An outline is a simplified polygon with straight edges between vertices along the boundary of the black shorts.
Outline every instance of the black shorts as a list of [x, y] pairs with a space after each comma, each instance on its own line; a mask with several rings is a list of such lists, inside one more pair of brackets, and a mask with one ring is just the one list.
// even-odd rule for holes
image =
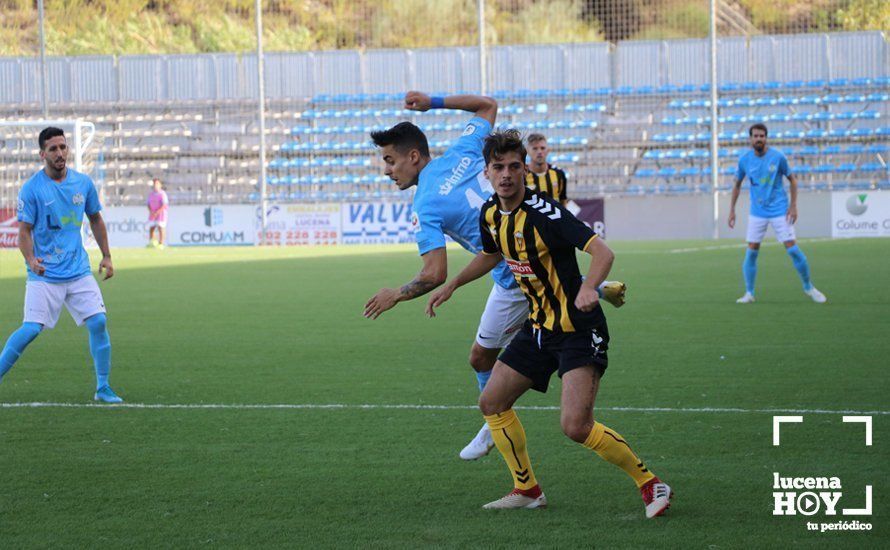
[[526, 322], [498, 359], [509, 367], [533, 381], [532, 389], [543, 393], [547, 391], [551, 375], [556, 371], [560, 378], [567, 372], [581, 367], [594, 366], [602, 377], [608, 365], [607, 351], [609, 340], [608, 328], [605, 321], [594, 327], [566, 333], [556, 333], [541, 329], [534, 329], [530, 321]]

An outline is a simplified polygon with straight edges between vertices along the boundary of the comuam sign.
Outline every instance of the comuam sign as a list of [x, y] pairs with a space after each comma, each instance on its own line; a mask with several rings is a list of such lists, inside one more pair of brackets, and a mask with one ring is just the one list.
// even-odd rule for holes
[[832, 237], [885, 237], [890, 236], [890, 193], [878, 191], [853, 191], [849, 192], [832, 192]]

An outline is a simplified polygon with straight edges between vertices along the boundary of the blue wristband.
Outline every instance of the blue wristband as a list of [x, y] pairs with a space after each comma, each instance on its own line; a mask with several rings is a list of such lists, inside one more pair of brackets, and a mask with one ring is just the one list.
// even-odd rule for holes
[[431, 109], [441, 109], [445, 107], [444, 102], [445, 98], [440, 96], [432, 96], [431, 99]]

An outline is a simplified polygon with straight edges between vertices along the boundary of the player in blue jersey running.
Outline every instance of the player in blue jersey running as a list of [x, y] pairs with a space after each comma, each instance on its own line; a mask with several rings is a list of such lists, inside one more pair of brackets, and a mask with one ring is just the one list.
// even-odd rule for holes
[[[735, 208], [743, 181], [747, 176], [750, 186], [750, 212], [747, 233], [748, 246], [743, 264], [746, 292], [736, 303], [753, 303], [759, 249], [768, 226], [772, 226], [778, 240], [783, 243], [790, 258], [801, 279], [804, 291], [814, 302], [823, 303], [827, 301], [826, 296], [814, 287], [810, 279], [809, 265], [806, 257], [797, 245], [793, 225], [797, 219], [797, 182], [783, 153], [776, 149], [767, 146], [768, 129], [762, 124], [753, 124], [748, 131], [752, 149], [740, 157], [732, 193], [728, 225], [733, 229], [736, 219]], [[783, 186], [783, 176], [789, 179], [790, 203]]]
[[82, 242], [81, 230], [84, 214], [89, 220], [91, 229], [103, 256], [98, 269], [100, 274], [105, 271], [105, 281], [114, 275], [106, 228], [100, 212], [102, 208], [93, 181], [86, 175], [66, 167], [69, 149], [62, 129], [50, 127], [40, 132], [38, 140], [40, 157], [46, 165], [22, 186], [17, 203], [17, 217], [19, 224], [18, 246], [24, 258], [27, 270], [23, 325], [10, 336], [0, 354], [0, 382], [28, 346], [44, 328], [52, 329], [57, 322], [64, 304], [79, 327], [86, 324], [89, 334], [89, 345], [94, 364], [97, 382], [94, 400], [107, 403], [123, 402], [109, 386], [111, 344], [106, 325], [106, 310], [100, 289], [91, 273], [89, 259]]
[[[405, 95], [405, 109], [423, 112], [432, 109], [464, 110], [474, 114], [459, 139], [440, 157], [432, 160], [426, 135], [411, 122], [402, 122], [387, 130], [372, 133], [371, 138], [380, 151], [385, 167], [385, 173], [402, 191], [417, 186], [414, 196], [411, 222], [423, 264], [421, 271], [413, 280], [399, 288], [383, 288], [365, 304], [365, 317], [375, 319], [398, 303], [424, 295], [444, 283], [447, 277], [446, 235], [474, 255], [482, 249], [478, 220], [481, 207], [492, 194], [493, 189], [483, 173], [485, 165], [482, 153], [485, 138], [491, 133], [498, 107], [494, 99], [476, 95], [459, 95], [433, 98], [421, 92], [411, 91]], [[528, 303], [503, 260], [492, 272], [494, 284], [486, 304], [468, 360], [475, 371], [480, 391], [484, 388], [499, 353], [519, 330], [527, 316]], [[460, 453], [462, 459], [473, 460], [485, 455], [495, 446], [487, 423]], [[601, 288], [603, 299], [617, 306], [623, 303], [624, 284], [605, 282]]]

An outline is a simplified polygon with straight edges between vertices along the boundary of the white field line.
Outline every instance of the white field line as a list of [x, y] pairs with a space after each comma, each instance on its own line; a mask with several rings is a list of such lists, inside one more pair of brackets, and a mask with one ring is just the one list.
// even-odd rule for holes
[[[203, 404], [127, 403], [112, 405], [93, 403], [29, 402], [16, 402], [6, 403], [0, 402], [0, 409], [54, 408], [99, 409], [152, 409], [191, 410], [200, 409], [235, 410], [385, 410], [477, 410], [475, 405], [434, 405], [412, 404], [347, 404], [343, 403], [317, 404]], [[726, 408], [706, 407], [694, 408], [654, 407], [616, 407], [597, 407], [599, 411], [655, 413], [709, 413], [713, 414], [730, 413], [770, 414], [777, 413], [864, 415], [890, 415], [889, 410], [847, 410], [768, 408], [763, 409], [730, 407]], [[517, 410], [546, 411], [559, 411], [559, 406], [517, 406]]]
[[[748, 247], [746, 242], [698, 247], [681, 248], [671, 249], [664, 252], [671, 254], [716, 250], [735, 249], [742, 249]], [[840, 240], [838, 239], [823, 237], [825, 238], [818, 238], [798, 239], [797, 242], [804, 243], [810, 243]], [[783, 243], [771, 241], [760, 244], [761, 247], [768, 246], [766, 247], [778, 246]]]

